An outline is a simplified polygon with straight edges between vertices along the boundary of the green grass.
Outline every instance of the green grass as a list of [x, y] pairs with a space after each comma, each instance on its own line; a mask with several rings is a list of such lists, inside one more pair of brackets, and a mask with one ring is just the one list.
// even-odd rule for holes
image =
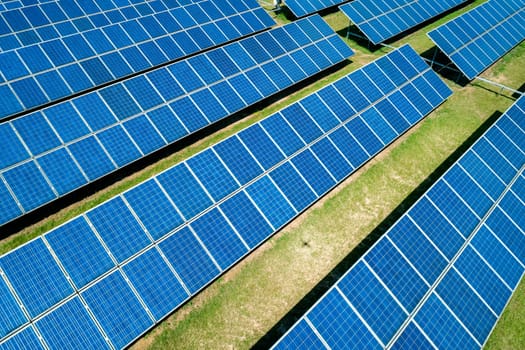
[[[190, 349], [199, 348], [249, 348], [264, 334], [362, 241], [401, 203], [406, 203], [411, 193], [495, 111], [504, 111], [513, 101], [496, 93], [500, 90], [484, 83], [475, 83], [462, 88], [449, 81], [456, 94], [406, 136], [401, 139], [314, 206], [162, 323], [136, 344], [137, 348], [150, 347], [155, 349], [174, 348]], [[352, 38], [348, 42], [356, 52], [349, 65], [291, 95], [196, 143], [117, 183], [77, 204], [71, 206], [0, 243], [0, 254], [7, 252], [99, 204], [284, 107], [389, 51], [383, 48], [373, 51], [361, 46]], [[524, 308], [525, 288], [521, 285], [486, 346], [491, 349], [525, 348], [524, 339], [525, 320], [519, 315]], [[521, 62], [525, 54], [525, 43], [516, 48], [483, 76], [517, 88], [525, 82], [525, 66]], [[485, 1], [476, 1], [468, 6], [435, 22], [396, 42], [394, 47], [409, 42], [420, 54], [433, 46], [426, 34], [430, 29]], [[340, 12], [324, 16], [333, 28], [344, 35], [349, 21]], [[275, 18], [280, 23], [287, 23], [287, 19], [281, 14]]]

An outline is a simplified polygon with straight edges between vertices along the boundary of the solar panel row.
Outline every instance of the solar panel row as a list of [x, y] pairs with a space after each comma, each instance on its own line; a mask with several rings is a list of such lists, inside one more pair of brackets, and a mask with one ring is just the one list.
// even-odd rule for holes
[[417, 122], [449, 96], [451, 91], [409, 46], [404, 46], [189, 159], [0, 258], [0, 320], [0, 343], [6, 347], [39, 343], [38, 337], [51, 348], [87, 346], [103, 347], [105, 340], [117, 348], [122, 348], [168, 314], [248, 253]]
[[[229, 1], [205, 1], [155, 13], [113, 24], [104, 25], [99, 28], [81, 27], [80, 33], [63, 32], [58, 38], [52, 37], [40, 43], [29, 45], [0, 53], [0, 120], [10, 116], [86, 90], [204, 50], [267, 28], [275, 24], [274, 20], [254, 1]], [[77, 6], [75, 1], [60, 2]]]
[[489, 1], [427, 33], [434, 42], [452, 61], [468, 79], [473, 79], [517, 45], [525, 39], [525, 0], [502, 0], [500, 1]]
[[525, 152], [525, 96], [518, 100], [401, 218], [301, 319], [276, 345], [274, 349], [295, 349], [306, 343], [309, 348], [363, 348], [424, 349], [441, 348], [474, 349], [482, 347], [521, 278], [525, 268]]
[[322, 10], [331, 7], [335, 6], [349, 0], [286, 0], [286, 5], [296, 17], [302, 17]]
[[354, 53], [320, 16], [313, 16], [176, 63], [67, 101], [0, 125], [0, 147], [7, 151], [0, 154], [0, 198], [4, 210], [0, 211], [1, 225], [161, 148], [344, 60]]
[[359, 29], [373, 44], [378, 44], [422, 23], [459, 5], [466, 2], [466, 0], [399, 0], [395, 1], [377, 0], [357, 0], [341, 6], [340, 9]]

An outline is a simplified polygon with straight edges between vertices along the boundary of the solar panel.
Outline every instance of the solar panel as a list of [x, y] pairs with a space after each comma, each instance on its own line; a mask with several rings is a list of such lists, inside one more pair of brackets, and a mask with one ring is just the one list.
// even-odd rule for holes
[[521, 0], [515, 1], [503, 0], [501, 1], [489, 1], [482, 4], [462, 15], [429, 32], [428, 35], [431, 39], [450, 59], [468, 79], [472, 80], [521, 42], [525, 39], [525, 2]]
[[296, 17], [301, 17], [335, 6], [349, 0], [288, 0], [284, 2], [286, 5]]
[[394, 349], [431, 348], [452, 348], [473, 349], [482, 348], [525, 271], [525, 172], [525, 154], [523, 148], [525, 137], [525, 97], [521, 97], [361, 258], [336, 283], [275, 345], [273, 349], [291, 349], [300, 344], [317, 348], [324, 343], [330, 348], [390, 348]]
[[[404, 46], [295, 103], [97, 207], [18, 249], [0, 258], [1, 275], [8, 288], [0, 305], [0, 317], [13, 316], [12, 321], [3, 326], [0, 345], [20, 339], [29, 321], [17, 309], [32, 309], [29, 319], [50, 320], [44, 324], [54, 325], [56, 315], [69, 317], [69, 311], [58, 312], [65, 304], [78, 297], [96, 322], [100, 333], [115, 349], [124, 347], [199, 291], [335, 186], [420, 120], [450, 95], [451, 91], [409, 46]], [[420, 96], [424, 100], [429, 90], [443, 95], [435, 105], [413, 103], [415, 97], [402, 91], [405, 86], [413, 86], [420, 78], [427, 85]], [[382, 123], [377, 119], [365, 121], [364, 114], [371, 109], [380, 113], [379, 102], [387, 100], [399, 114], [381, 114]], [[355, 83], [358, 77], [383, 88], [379, 95], [373, 97]], [[397, 83], [388, 83], [387, 75], [376, 75], [386, 67], [399, 73]], [[379, 139], [375, 134], [385, 123], [392, 127], [391, 139]], [[77, 342], [71, 329], [67, 329], [68, 339], [61, 339], [57, 332], [52, 344]], [[360, 107], [354, 100], [352, 90], [362, 91], [365, 105]], [[397, 118], [405, 119], [406, 112], [416, 110], [418, 117], [400, 124]], [[56, 284], [47, 299], [47, 280], [70, 281]], [[379, 147], [370, 148], [367, 141], [374, 137]], [[91, 332], [92, 327], [86, 326], [84, 332]], [[55, 276], [61, 270], [62, 276]]]
[[91, 1], [76, 2], [64, 1], [39, 4], [0, 13], [0, 77], [0, 120], [5, 118], [81, 92], [225, 43], [265, 29], [275, 24], [269, 15], [253, 0], [229, 1], [214, 1], [205, 0], [194, 3], [188, 1], [181, 5], [176, 1], [149, 1], [121, 7], [109, 2], [107, 7], [99, 8], [102, 4]]
[[[227, 117], [353, 55], [353, 51], [342, 40], [320, 17], [316, 15], [190, 58], [35, 112], [0, 125], [0, 146], [7, 150], [0, 155], [0, 196], [5, 197], [5, 209], [0, 216], [0, 225], [56, 199], [217, 121]], [[298, 44], [294, 38], [302, 33], [302, 41]], [[312, 55], [309, 49], [315, 50]]]
[[371, 0], [357, 0], [340, 6], [340, 9], [365, 36], [374, 44], [378, 44], [445, 12], [465, 2], [467, 0], [409, 0], [391, 1]]

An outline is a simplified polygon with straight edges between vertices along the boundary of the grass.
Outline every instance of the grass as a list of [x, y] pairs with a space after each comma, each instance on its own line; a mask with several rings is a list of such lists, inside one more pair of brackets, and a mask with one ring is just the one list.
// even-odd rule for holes
[[[253, 345], [342, 261], [348, 258], [360, 242], [367, 239], [372, 231], [400, 205], [407, 205], [412, 193], [495, 111], [504, 111], [513, 101], [497, 94], [493, 87], [484, 83], [475, 83], [462, 88], [450, 82], [455, 94], [444, 104], [407, 135], [390, 147], [284, 229], [136, 343], [134, 348], [179, 348], [183, 349], [206, 348], [247, 348]], [[202, 150], [320, 88], [388, 51], [384, 48], [372, 51], [349, 38], [349, 45], [357, 51], [350, 64], [334, 73], [214, 134], [168, 157], [84, 200], [67, 208], [0, 243], [0, 255], [57, 226]], [[520, 315], [525, 305], [525, 287], [521, 285], [486, 346], [492, 349], [525, 348], [524, 322]], [[516, 88], [525, 81], [525, 66], [518, 61], [525, 55], [525, 45], [522, 43], [483, 76]], [[395, 42], [394, 47], [409, 42], [420, 54], [434, 46], [426, 36], [428, 30], [485, 1], [476, 1], [471, 4]], [[345, 33], [349, 21], [340, 12], [324, 16], [330, 25], [341, 34]], [[275, 19], [282, 24], [288, 21], [281, 14]]]

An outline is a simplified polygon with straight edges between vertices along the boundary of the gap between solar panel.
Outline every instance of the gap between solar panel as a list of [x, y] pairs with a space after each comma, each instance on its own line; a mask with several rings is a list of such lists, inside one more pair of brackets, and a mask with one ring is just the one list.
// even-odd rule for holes
[[[20, 304], [26, 307], [2, 329], [2, 342], [35, 342], [35, 332], [42, 335], [42, 339], [53, 347], [86, 339], [103, 343], [105, 338], [117, 348], [124, 347], [214, 280], [343, 180], [441, 104], [452, 92], [408, 45], [373, 62], [214, 146], [175, 166], [33, 241], [0, 258], [1, 281], [9, 288], [0, 288], [6, 296], [1, 311], [16, 314]], [[87, 325], [79, 330], [70, 319], [81, 319]], [[39, 293], [49, 283], [54, 283], [53, 293]], [[52, 331], [57, 323], [61, 324], [61, 339]], [[32, 326], [24, 326], [31, 318]]]
[[445, 347], [476, 349], [482, 347], [525, 271], [525, 255], [522, 248], [525, 243], [525, 176], [525, 97], [522, 97], [501, 116], [465, 153], [334, 285], [275, 345], [275, 349], [295, 348], [302, 344], [312, 346], [321, 344], [334, 349], [343, 348], [390, 348], [401, 349]]
[[316, 15], [255, 36], [124, 81], [18, 119], [0, 125], [0, 143], [7, 151], [0, 156], [0, 181], [5, 189], [3, 193], [5, 210], [0, 215], [0, 225], [15, 219], [164, 147], [230, 116], [322, 71], [347, 59], [353, 52], [320, 16]]

